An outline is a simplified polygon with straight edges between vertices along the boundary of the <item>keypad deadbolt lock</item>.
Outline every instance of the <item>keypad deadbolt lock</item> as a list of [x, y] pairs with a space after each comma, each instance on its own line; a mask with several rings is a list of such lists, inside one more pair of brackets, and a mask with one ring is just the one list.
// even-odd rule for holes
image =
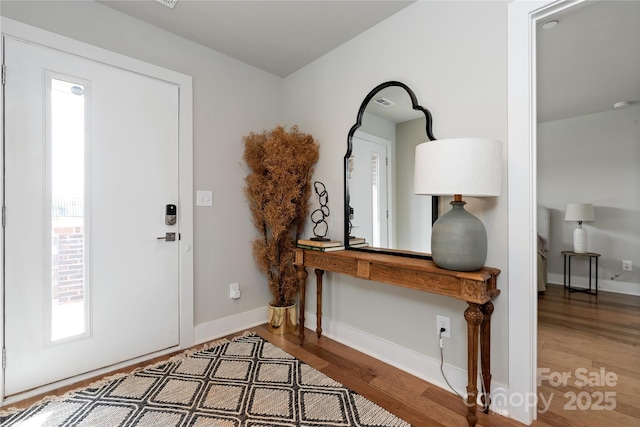
[[168, 204], [166, 205], [165, 218], [165, 224], [168, 225], [175, 225], [177, 220], [177, 209], [176, 205], [172, 204]]

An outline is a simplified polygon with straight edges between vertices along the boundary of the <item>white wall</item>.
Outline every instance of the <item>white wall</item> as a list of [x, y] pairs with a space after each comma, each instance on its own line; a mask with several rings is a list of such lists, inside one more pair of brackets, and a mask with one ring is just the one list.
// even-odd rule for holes
[[[321, 145], [320, 158], [315, 177], [325, 183], [332, 200], [332, 212], [342, 212], [342, 161], [346, 148], [346, 136], [355, 119], [360, 104], [368, 92], [380, 83], [390, 80], [402, 81], [412, 88], [421, 104], [433, 112], [434, 134], [439, 138], [474, 136], [506, 140], [507, 131], [506, 54], [507, 2], [429, 2], [416, 3], [288, 77], [284, 81], [284, 117], [286, 122], [298, 124], [317, 138]], [[466, 303], [448, 298], [328, 273], [324, 295], [324, 312], [328, 321], [327, 333], [378, 356], [410, 368], [412, 356], [421, 361], [414, 370], [436, 383], [443, 384], [439, 372], [425, 372], [439, 357], [435, 324], [436, 314], [451, 316], [453, 338], [445, 343], [445, 363], [466, 371], [466, 324], [462, 314], [466, 307]], [[507, 281], [507, 206], [505, 181], [501, 198], [468, 200], [468, 208], [484, 222], [489, 238], [487, 265], [502, 269], [497, 285], [503, 292], [495, 301], [492, 343], [493, 382], [504, 385], [508, 383], [508, 331], [507, 304], [509, 288]], [[342, 235], [342, 218], [332, 217], [329, 226], [332, 234]], [[308, 311], [314, 306], [314, 285], [310, 279]], [[448, 210], [447, 200], [441, 204]]]
[[[564, 221], [566, 203], [593, 203], [596, 221], [582, 224], [588, 233], [588, 250], [602, 254], [599, 265], [599, 284], [601, 289], [640, 295], [640, 268], [622, 274], [614, 282], [610, 279], [621, 271], [621, 260], [631, 260], [636, 267], [640, 265], [640, 153], [640, 105], [621, 110], [615, 110], [538, 124], [538, 203], [551, 209], [551, 246], [548, 261], [549, 280], [553, 283], [563, 283], [563, 258], [559, 251], [572, 249], [572, 234], [577, 224]], [[588, 283], [588, 264], [577, 259], [572, 262], [572, 282], [585, 287]]]
[[416, 146], [427, 141], [424, 118], [420, 118], [397, 124], [396, 163], [402, 167], [397, 168], [395, 184], [396, 202], [396, 220], [398, 248], [408, 249], [419, 252], [431, 252], [431, 233], [423, 229], [426, 225], [431, 223], [432, 198], [428, 196], [414, 194], [415, 152]]
[[[193, 76], [194, 120], [194, 189], [213, 190], [213, 207], [194, 207], [194, 245], [195, 309], [196, 340], [208, 339], [233, 332], [252, 316], [262, 323], [267, 316], [262, 311], [270, 299], [266, 280], [254, 266], [249, 245], [254, 233], [243, 191], [243, 180], [247, 173], [241, 160], [243, 148], [242, 137], [250, 132], [272, 128], [282, 117], [282, 79], [204, 47], [134, 19], [94, 2], [36, 1], [19, 2], [3, 1], [0, 12], [4, 16], [116, 52], [189, 75]], [[228, 299], [230, 282], [239, 282], [243, 297], [237, 301]], [[233, 323], [227, 317], [250, 313]]]

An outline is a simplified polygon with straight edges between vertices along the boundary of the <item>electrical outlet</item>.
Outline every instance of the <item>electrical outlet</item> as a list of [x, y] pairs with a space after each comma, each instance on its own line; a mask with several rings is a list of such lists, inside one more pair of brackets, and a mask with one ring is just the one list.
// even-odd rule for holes
[[623, 260], [622, 263], [622, 270], [625, 271], [632, 271], [632, 261], [628, 260]]
[[451, 338], [450, 318], [445, 316], [437, 315], [436, 318], [436, 333], [439, 337], [441, 328], [444, 328], [444, 331], [443, 331], [441, 336], [445, 338]]
[[237, 283], [231, 283], [230, 286], [230, 298], [233, 299], [239, 299], [240, 297], [239, 283], [235, 282]]

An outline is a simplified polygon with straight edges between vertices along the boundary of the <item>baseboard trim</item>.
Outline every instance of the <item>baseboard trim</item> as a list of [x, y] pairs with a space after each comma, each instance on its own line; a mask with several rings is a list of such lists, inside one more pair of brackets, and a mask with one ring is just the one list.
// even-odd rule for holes
[[[617, 293], [627, 295], [640, 296], [640, 284], [599, 278], [598, 283], [598, 291], [603, 291]], [[572, 276], [572, 288], [581, 289], [588, 289], [588, 277]], [[548, 274], [548, 283], [563, 286], [564, 281], [562, 275], [558, 274]], [[592, 288], [595, 288], [595, 284], [592, 282]], [[576, 283], [577, 280], [581, 283]]]
[[[448, 391], [452, 391], [444, 379], [440, 370], [440, 360], [425, 355], [343, 324], [323, 317], [323, 335], [375, 358]], [[492, 402], [490, 410], [508, 417], [509, 409], [509, 390], [508, 386], [493, 381], [491, 386]], [[451, 365], [444, 363], [443, 368], [449, 382], [460, 396], [466, 396], [467, 376], [467, 371]], [[315, 313], [307, 312], [305, 324], [308, 329], [315, 330], [317, 325]]]
[[[440, 371], [440, 360], [425, 355], [341, 323], [323, 317], [323, 335], [364, 353], [446, 390], [451, 391]], [[194, 326], [194, 340], [196, 345], [251, 328], [266, 323], [268, 307], [264, 307]], [[508, 416], [509, 410], [509, 391], [508, 386], [492, 381], [492, 399], [491, 410], [504, 416]], [[466, 396], [467, 371], [451, 365], [444, 363], [443, 368], [450, 384], [461, 396]], [[305, 325], [307, 329], [315, 330], [317, 325], [315, 313], [305, 312]]]
[[197, 325], [194, 328], [194, 345], [197, 345], [252, 328], [253, 327], [266, 323], [268, 312], [267, 306], [240, 313], [234, 315]]

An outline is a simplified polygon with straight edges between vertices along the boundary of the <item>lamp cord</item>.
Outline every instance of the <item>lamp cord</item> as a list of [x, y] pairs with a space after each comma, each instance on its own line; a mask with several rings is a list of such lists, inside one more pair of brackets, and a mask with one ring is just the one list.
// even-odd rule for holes
[[[449, 382], [444, 371], [443, 366], [444, 362], [443, 347], [444, 347], [442, 339], [442, 333], [445, 331], [442, 327], [439, 332], [441, 362], [440, 363], [440, 370], [444, 379], [446, 383], [453, 392], [467, 405], [466, 399], [455, 390]], [[480, 382], [481, 396], [485, 395], [486, 392], [484, 388], [484, 383], [481, 379]], [[480, 374], [480, 378], [482, 378], [482, 368], [480, 365], [479, 370]]]
[[444, 332], [444, 328], [441, 328], [439, 332], [440, 346], [440, 353], [441, 359], [440, 366], [440, 370], [444, 379], [446, 383], [452, 391], [464, 401], [466, 399], [462, 396], [452, 387], [447, 378], [443, 368], [444, 361], [443, 348], [442, 333]]

